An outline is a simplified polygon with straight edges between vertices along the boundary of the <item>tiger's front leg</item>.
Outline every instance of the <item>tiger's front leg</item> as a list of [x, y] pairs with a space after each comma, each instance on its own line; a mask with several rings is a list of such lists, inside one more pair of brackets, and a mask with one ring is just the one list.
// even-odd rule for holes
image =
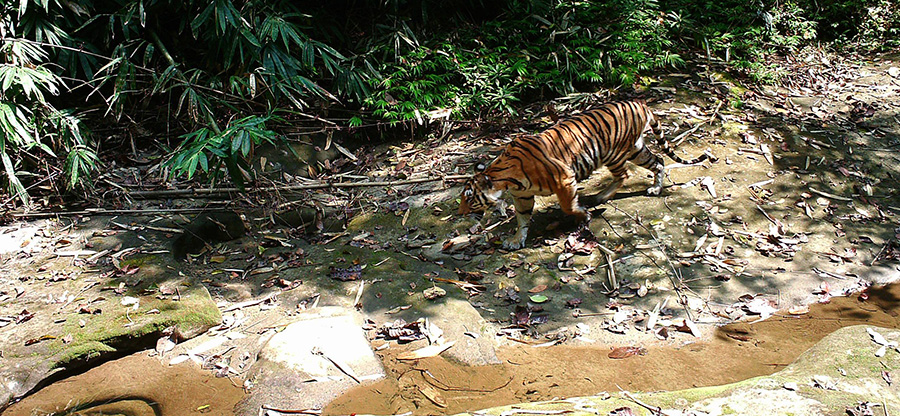
[[567, 214], [573, 215], [578, 223], [582, 223], [589, 222], [591, 218], [589, 212], [580, 206], [578, 202], [577, 189], [577, 184], [574, 179], [564, 186], [559, 188], [556, 192], [562, 211]]
[[515, 234], [503, 242], [502, 248], [509, 250], [516, 250], [524, 247], [528, 232], [528, 229], [532, 216], [534, 204], [534, 195], [523, 197], [514, 197], [514, 203], [518, 228]]

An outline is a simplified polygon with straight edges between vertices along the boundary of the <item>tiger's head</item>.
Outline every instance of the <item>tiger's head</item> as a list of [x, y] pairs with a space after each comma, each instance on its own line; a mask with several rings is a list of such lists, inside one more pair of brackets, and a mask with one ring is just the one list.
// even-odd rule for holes
[[479, 163], [475, 168], [476, 172], [474, 176], [466, 181], [464, 185], [460, 200], [460, 204], [458, 214], [463, 215], [475, 212], [485, 212], [497, 205], [502, 192], [498, 190], [494, 190], [492, 181], [488, 175], [484, 173], [486, 169], [485, 164]]

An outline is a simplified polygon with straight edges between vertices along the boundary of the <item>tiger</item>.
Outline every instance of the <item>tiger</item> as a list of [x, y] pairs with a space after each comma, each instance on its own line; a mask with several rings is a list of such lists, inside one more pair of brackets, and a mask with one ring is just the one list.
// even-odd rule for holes
[[580, 222], [589, 221], [589, 213], [578, 205], [577, 182], [586, 179], [601, 166], [607, 166], [614, 180], [598, 197], [601, 203], [612, 197], [622, 185], [627, 176], [626, 162], [630, 161], [653, 172], [656, 181], [646, 192], [651, 195], [660, 195], [665, 174], [663, 161], [645, 146], [643, 135], [648, 130], [652, 130], [661, 149], [676, 162], [687, 165], [716, 159], [708, 150], [694, 160], [685, 160], [676, 155], [662, 133], [659, 122], [643, 100], [609, 102], [559, 122], [539, 134], [518, 137], [509, 143], [498, 157], [488, 165], [476, 164], [475, 174], [464, 183], [459, 206], [459, 216], [474, 212], [485, 212], [484, 223], [498, 205], [503, 210], [502, 193], [507, 192], [513, 199], [518, 227], [516, 233], [503, 242], [503, 249], [516, 250], [524, 247], [534, 205], [534, 197], [556, 194], [562, 211], [575, 217]]

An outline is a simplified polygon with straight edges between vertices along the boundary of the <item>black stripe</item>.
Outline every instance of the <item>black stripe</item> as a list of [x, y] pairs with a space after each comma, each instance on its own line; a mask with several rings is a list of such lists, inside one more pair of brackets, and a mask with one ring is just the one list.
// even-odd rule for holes
[[588, 122], [587, 118], [582, 117], [574, 121], [575, 123], [583, 133], [588, 144], [585, 150], [588, 154], [587, 159], [592, 168], [592, 171], [597, 168], [597, 155], [600, 151], [596, 135], [598, 134], [594, 125]]
[[[572, 132], [574, 140], [578, 141], [580, 145], [580, 150], [572, 155], [574, 160], [572, 162], [576, 165], [577, 175], [583, 178], [595, 169], [590, 168], [590, 172], [586, 172], [588, 168], [592, 167], [593, 163], [589, 158], [591, 154], [590, 139], [585, 132], [580, 126], [576, 120], [573, 120], [565, 126]], [[575, 126], [578, 130], [578, 135], [573, 131], [570, 126]]]
[[612, 130], [605, 113], [598, 109], [590, 113], [597, 123], [603, 125], [603, 133], [597, 137], [598, 143], [600, 150], [597, 155], [597, 162], [606, 166], [606, 160], [610, 154], [611, 146], [610, 140], [612, 136], [611, 130]]

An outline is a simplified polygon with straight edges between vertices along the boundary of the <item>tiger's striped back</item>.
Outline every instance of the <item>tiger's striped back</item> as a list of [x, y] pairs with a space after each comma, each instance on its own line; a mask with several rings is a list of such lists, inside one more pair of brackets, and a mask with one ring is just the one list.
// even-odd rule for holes
[[[601, 166], [614, 167], [622, 165], [629, 160], [641, 135], [655, 119], [647, 107], [643, 102], [618, 102], [604, 105], [600, 107], [580, 114], [558, 123], [540, 134], [542, 144], [553, 150], [553, 154], [559, 160], [571, 165], [576, 175], [576, 181], [585, 179]], [[643, 149], [642, 142], [639, 147]]]

